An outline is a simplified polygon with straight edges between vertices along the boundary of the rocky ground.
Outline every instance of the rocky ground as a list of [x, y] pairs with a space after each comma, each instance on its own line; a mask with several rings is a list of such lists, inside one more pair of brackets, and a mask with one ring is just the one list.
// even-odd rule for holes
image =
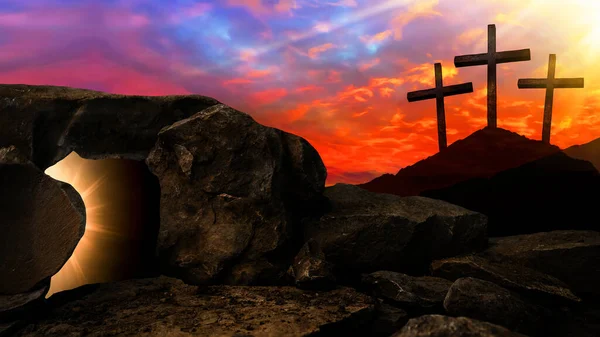
[[[536, 192], [554, 200], [546, 217], [518, 217], [504, 212], [511, 202], [494, 209], [489, 203], [500, 195], [522, 204], [514, 178], [540, 177], [536, 186], [577, 186], [594, 190], [600, 176], [590, 163], [566, 158], [554, 147], [539, 149], [522, 136], [502, 145], [502, 154], [510, 157], [510, 143], [525, 147], [521, 154], [533, 153], [532, 163], [522, 165], [523, 157], [507, 161], [514, 168], [472, 167], [476, 174], [452, 179], [484, 179], [446, 187], [437, 183], [439, 198], [374, 193], [357, 186], [341, 184], [325, 188], [326, 170], [316, 150], [302, 138], [258, 124], [249, 116], [203, 96], [146, 97], [113, 95], [67, 88], [0, 85], [0, 122], [15, 126], [0, 136], [0, 308], [0, 336], [266, 336], [537, 337], [600, 337], [600, 233], [595, 221], [594, 198], [578, 204], [584, 197], [551, 189]], [[50, 278], [66, 261], [83, 233], [85, 216], [80, 199], [71, 187], [44, 175], [42, 171], [74, 150], [87, 158], [125, 158], [143, 161], [160, 182], [160, 229], [157, 237], [157, 277], [85, 286], [46, 297]], [[479, 153], [491, 153], [471, 138], [461, 143]], [[453, 159], [445, 154], [436, 158], [443, 165], [453, 165]], [[495, 139], [505, 133], [487, 131], [477, 135]], [[460, 158], [473, 165], [472, 158], [458, 150]], [[586, 212], [568, 215], [584, 204]], [[462, 202], [473, 203], [474, 207], [459, 207]], [[454, 203], [443, 201], [463, 195]], [[514, 194], [505, 194], [509, 185]]]

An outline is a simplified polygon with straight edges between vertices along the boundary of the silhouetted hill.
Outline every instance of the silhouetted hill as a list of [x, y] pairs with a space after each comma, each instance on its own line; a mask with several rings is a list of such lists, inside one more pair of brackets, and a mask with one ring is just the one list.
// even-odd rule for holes
[[461, 140], [455, 142], [446, 149], [401, 170], [396, 175], [386, 174], [367, 183], [358, 186], [373, 192], [396, 194], [401, 196], [418, 195], [423, 191], [448, 187], [460, 182], [475, 178], [488, 178], [498, 173], [524, 164], [560, 151], [558, 147], [534, 140], [529, 139], [516, 133], [501, 128], [491, 129], [486, 127]]
[[585, 144], [572, 146], [564, 150], [566, 154], [573, 158], [590, 161], [596, 168], [596, 169], [600, 171], [600, 138], [597, 139], [592, 141]]
[[421, 195], [449, 202], [488, 215], [488, 236], [501, 236], [517, 234], [523, 234], [560, 229], [587, 229], [600, 230], [597, 208], [600, 203], [600, 174], [590, 162], [572, 158], [561, 151], [518, 167], [503, 171], [490, 178], [477, 178], [462, 182], [453, 186], [424, 192]]

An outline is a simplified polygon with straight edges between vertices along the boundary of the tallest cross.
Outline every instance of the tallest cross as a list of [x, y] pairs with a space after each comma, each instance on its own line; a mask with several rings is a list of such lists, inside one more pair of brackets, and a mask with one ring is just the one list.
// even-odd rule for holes
[[488, 27], [488, 49], [487, 53], [457, 56], [455, 57], [454, 62], [456, 67], [462, 67], [482, 65], [487, 65], [487, 114], [488, 126], [492, 128], [497, 128], [497, 86], [496, 65], [502, 63], [525, 61], [530, 60], [530, 49], [526, 49], [498, 52], [496, 50], [496, 26], [491, 23]]

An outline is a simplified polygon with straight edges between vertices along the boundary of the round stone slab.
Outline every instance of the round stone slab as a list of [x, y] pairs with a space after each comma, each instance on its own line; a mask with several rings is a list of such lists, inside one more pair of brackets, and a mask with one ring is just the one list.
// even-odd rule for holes
[[57, 273], [70, 257], [83, 234], [85, 229], [85, 206], [79, 194], [69, 185], [53, 179], [45, 174], [31, 163], [7, 160], [0, 155], [0, 276], [0, 294], [6, 295], [23, 293], [29, 291], [41, 281]]

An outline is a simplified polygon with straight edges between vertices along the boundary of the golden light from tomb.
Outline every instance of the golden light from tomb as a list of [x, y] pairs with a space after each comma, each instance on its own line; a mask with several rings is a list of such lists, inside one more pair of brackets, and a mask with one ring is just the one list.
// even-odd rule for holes
[[47, 174], [55, 179], [71, 184], [83, 198], [87, 213], [85, 233], [71, 257], [56, 275], [52, 277], [50, 290], [47, 296], [60, 291], [72, 289], [85, 284], [107, 282], [139, 276], [146, 272], [151, 263], [147, 254], [153, 254], [152, 232], [157, 231], [158, 217], [158, 202], [157, 183], [142, 163], [132, 161], [115, 159], [87, 160], [73, 152], [61, 161], [46, 170]]

